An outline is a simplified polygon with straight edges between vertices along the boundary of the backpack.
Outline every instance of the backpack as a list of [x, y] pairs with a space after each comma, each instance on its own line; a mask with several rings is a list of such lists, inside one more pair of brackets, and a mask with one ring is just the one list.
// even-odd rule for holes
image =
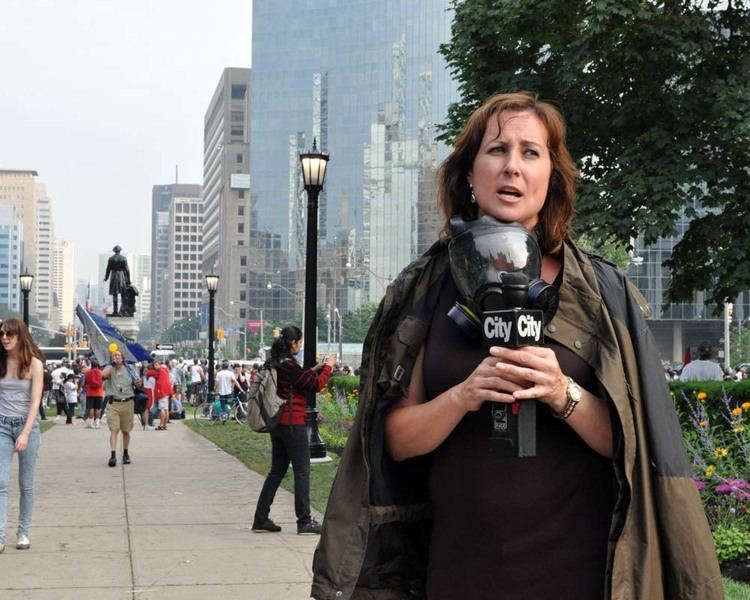
[[277, 373], [275, 368], [263, 366], [259, 371], [250, 388], [247, 398], [247, 424], [254, 432], [268, 433], [277, 426], [286, 401], [277, 395]]

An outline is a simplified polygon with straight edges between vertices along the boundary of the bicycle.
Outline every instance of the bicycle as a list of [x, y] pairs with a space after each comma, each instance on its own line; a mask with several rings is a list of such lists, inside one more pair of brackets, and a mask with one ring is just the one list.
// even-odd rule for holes
[[240, 396], [233, 396], [231, 400], [231, 404], [229, 412], [230, 414], [230, 419], [234, 420], [239, 424], [244, 424], [246, 421], [248, 413], [246, 400], [242, 400]]
[[247, 404], [238, 396], [234, 396], [230, 399], [226, 410], [221, 410], [220, 402], [217, 398], [212, 401], [204, 401], [196, 406], [193, 413], [194, 419], [197, 424], [213, 424], [220, 423], [224, 424], [230, 420], [234, 420], [239, 424], [243, 424], [247, 417]]

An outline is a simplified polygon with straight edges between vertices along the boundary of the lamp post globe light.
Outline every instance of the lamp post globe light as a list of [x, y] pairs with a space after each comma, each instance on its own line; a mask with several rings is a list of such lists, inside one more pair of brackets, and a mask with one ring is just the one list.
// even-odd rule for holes
[[34, 276], [28, 273], [26, 268], [24, 272], [19, 278], [20, 282], [20, 288], [23, 294], [23, 321], [28, 327], [29, 323], [29, 294], [32, 288]]
[[208, 386], [207, 399], [212, 399], [214, 390], [214, 375], [215, 371], [214, 360], [214, 346], [215, 324], [215, 301], [214, 297], [218, 287], [219, 275], [212, 273], [205, 275], [206, 285], [209, 295], [209, 315], [208, 338]]
[[[318, 217], [318, 198], [324, 184], [329, 159], [329, 155], [319, 151], [314, 137], [312, 151], [305, 153], [301, 153], [300, 157], [304, 186], [308, 195], [307, 218], [304, 312], [304, 347], [303, 368], [308, 369], [313, 368], [316, 362], [317, 316], [317, 245]], [[306, 415], [311, 460], [326, 460], [326, 448], [318, 433], [316, 399], [316, 392], [308, 392]]]

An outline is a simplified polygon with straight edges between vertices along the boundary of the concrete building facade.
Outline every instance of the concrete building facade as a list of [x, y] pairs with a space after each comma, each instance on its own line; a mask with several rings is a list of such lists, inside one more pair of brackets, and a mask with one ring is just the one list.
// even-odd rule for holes
[[[163, 327], [164, 322], [172, 323], [165, 314], [168, 303], [166, 299], [166, 287], [169, 281], [170, 253], [174, 243], [174, 232], [170, 230], [170, 213], [173, 204], [178, 197], [189, 201], [200, 200], [202, 193], [202, 186], [194, 184], [176, 184], [154, 185], [152, 191], [151, 234], [151, 299], [150, 312], [153, 336], [157, 339], [161, 331], [170, 325]], [[180, 240], [180, 253], [184, 244], [194, 244], [194, 242]]]
[[[36, 178], [39, 174], [34, 170], [22, 170], [0, 169], [0, 206], [11, 206], [15, 207], [17, 217], [22, 222], [24, 234], [22, 269], [27, 269], [29, 273], [36, 274], [36, 242], [37, 220], [37, 199]], [[36, 294], [36, 285], [30, 293], [30, 312], [37, 313]]]
[[203, 240], [202, 270], [204, 275], [213, 272], [221, 276], [215, 299], [217, 327], [227, 330], [227, 346], [236, 347], [241, 309], [246, 307], [250, 222], [249, 126], [250, 110], [250, 68], [225, 68], [205, 114], [204, 125]]
[[185, 197], [175, 196], [169, 211], [169, 239], [167, 269], [161, 275], [163, 286], [160, 331], [165, 331], [177, 320], [199, 316], [202, 296], [204, 288], [202, 269], [202, 225], [203, 203], [200, 197]]

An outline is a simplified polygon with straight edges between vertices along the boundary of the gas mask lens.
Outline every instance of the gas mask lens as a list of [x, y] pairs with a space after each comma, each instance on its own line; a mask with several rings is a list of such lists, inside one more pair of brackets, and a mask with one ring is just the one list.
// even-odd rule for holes
[[[534, 236], [518, 223], [502, 223], [488, 214], [474, 221], [452, 220], [452, 226], [454, 235], [449, 247], [450, 268], [455, 282], [462, 297], [475, 302], [486, 296], [487, 288], [501, 285], [504, 274], [513, 273], [523, 273], [530, 281], [539, 277], [541, 272], [541, 252]], [[477, 308], [486, 310], [490, 308], [476, 304]]]

